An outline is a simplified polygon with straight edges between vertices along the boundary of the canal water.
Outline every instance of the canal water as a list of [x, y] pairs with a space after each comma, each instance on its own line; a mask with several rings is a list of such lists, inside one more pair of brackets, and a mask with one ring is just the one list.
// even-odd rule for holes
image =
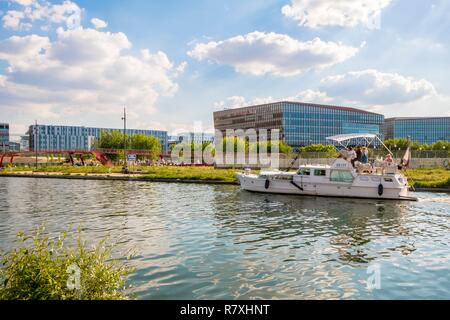
[[250, 194], [232, 186], [170, 184], [110, 181], [88, 181], [0, 178], [0, 243], [2, 251], [14, 247], [15, 234], [20, 230], [31, 231], [44, 223], [51, 234], [81, 226], [85, 237], [94, 243], [108, 235], [119, 243], [118, 248], [123, 252], [132, 248], [139, 254], [130, 262], [137, 270], [129, 279], [134, 294], [143, 299], [450, 299], [450, 198], [449, 194], [417, 193], [420, 201], [416, 203]]

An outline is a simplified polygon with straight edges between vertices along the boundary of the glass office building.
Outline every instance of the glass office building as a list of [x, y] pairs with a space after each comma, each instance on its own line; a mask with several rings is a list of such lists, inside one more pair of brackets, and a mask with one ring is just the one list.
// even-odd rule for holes
[[[94, 128], [74, 126], [33, 125], [29, 127], [28, 135], [29, 135], [30, 150], [52, 150], [74, 150], [87, 151], [91, 150], [96, 139], [100, 138], [102, 131], [112, 132], [113, 131], [118, 131], [123, 133], [123, 130], [106, 128]], [[162, 146], [162, 152], [164, 153], [168, 152], [168, 135], [166, 131], [149, 130], [131, 129], [127, 129], [126, 134], [131, 135], [142, 134], [159, 138]]]
[[9, 124], [5, 123], [0, 123], [0, 151], [7, 151], [7, 150], [9, 147], [9, 141], [10, 137], [9, 132]]
[[266, 129], [271, 130], [276, 129], [280, 130], [284, 142], [294, 147], [299, 147], [314, 144], [328, 144], [326, 138], [333, 135], [359, 133], [371, 133], [379, 135], [382, 139], [381, 128], [384, 121], [384, 115], [373, 113], [358, 109], [353, 108], [295, 102], [278, 102], [275, 103], [221, 111], [214, 113], [214, 117], [215, 129], [221, 131], [224, 137], [227, 129], [241, 129], [245, 130], [250, 129]]
[[450, 141], [450, 117], [434, 117], [430, 118], [418, 117], [410, 118], [392, 118], [386, 119], [383, 128], [383, 132], [386, 139], [399, 139], [401, 138], [405, 139], [409, 137], [413, 141], [425, 144], [432, 144], [438, 141]]
[[213, 143], [215, 138], [214, 134], [204, 133], [185, 132], [187, 133], [182, 133], [178, 135], [176, 140], [181, 143], [182, 142], [206, 143], [210, 142]]

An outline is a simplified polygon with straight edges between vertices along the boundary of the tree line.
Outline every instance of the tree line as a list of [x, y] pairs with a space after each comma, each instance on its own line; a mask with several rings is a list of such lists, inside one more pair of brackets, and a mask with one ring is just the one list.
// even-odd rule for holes
[[143, 150], [148, 151], [151, 155], [145, 158], [155, 159], [159, 156], [162, 151], [162, 146], [160, 141], [157, 137], [144, 135], [144, 134], [129, 135], [125, 135], [119, 131], [102, 131], [99, 139], [95, 143], [95, 147], [100, 149], [133, 150]]
[[400, 150], [406, 150], [410, 145], [412, 150], [425, 151], [441, 151], [450, 150], [450, 141], [438, 141], [433, 144], [422, 144], [418, 142], [412, 142], [406, 139], [389, 139], [384, 142], [387, 147], [393, 151]]

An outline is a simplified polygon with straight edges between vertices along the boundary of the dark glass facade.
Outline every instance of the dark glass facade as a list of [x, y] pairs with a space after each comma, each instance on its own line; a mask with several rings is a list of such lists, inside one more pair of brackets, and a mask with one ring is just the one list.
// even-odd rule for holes
[[294, 147], [298, 147], [313, 144], [327, 144], [327, 137], [340, 134], [365, 133], [373, 133], [381, 136], [381, 127], [384, 121], [383, 115], [352, 108], [332, 106], [293, 102], [279, 102], [264, 105], [214, 112], [214, 119], [216, 130], [220, 130], [225, 137], [226, 129], [241, 129], [245, 130], [250, 129], [279, 129], [282, 134], [283, 141]]
[[10, 140], [9, 133], [9, 124], [5, 123], [0, 123], [0, 151], [6, 150], [7, 147], [9, 147], [9, 138]]
[[392, 118], [386, 119], [383, 128], [383, 132], [386, 139], [404, 139], [409, 138], [413, 141], [425, 144], [432, 144], [438, 141], [450, 141], [450, 117], [436, 117], [434, 118]]

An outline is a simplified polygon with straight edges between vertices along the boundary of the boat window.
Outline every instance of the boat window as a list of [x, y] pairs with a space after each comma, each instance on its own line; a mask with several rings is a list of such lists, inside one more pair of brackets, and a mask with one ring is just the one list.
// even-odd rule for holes
[[387, 182], [393, 182], [393, 179], [389, 178], [384, 178], [384, 181]]
[[345, 171], [339, 170], [335, 170], [331, 172], [330, 180], [336, 182], [353, 182], [354, 178], [350, 171]]
[[293, 176], [287, 175], [281, 175], [279, 176], [275, 176], [274, 175], [273, 180], [288, 181], [292, 181], [293, 180]]
[[311, 174], [311, 170], [309, 169], [301, 169], [298, 171], [298, 175], [303, 176], [310, 176]]
[[327, 174], [326, 170], [318, 170], [318, 169], [314, 171], [314, 175], [316, 176], [320, 176], [325, 177]]

